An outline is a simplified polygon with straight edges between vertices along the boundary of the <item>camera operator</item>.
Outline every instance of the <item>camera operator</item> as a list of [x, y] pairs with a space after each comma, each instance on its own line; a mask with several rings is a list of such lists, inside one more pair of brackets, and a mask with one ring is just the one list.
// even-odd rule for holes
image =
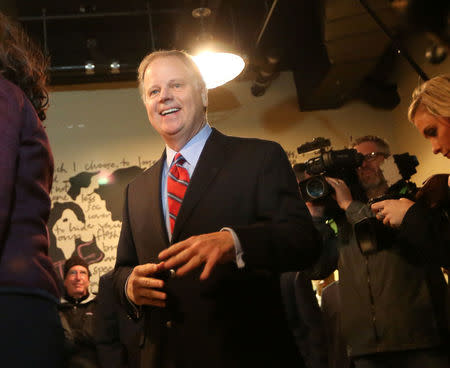
[[[335, 270], [338, 257], [337, 239], [336, 234], [337, 228], [334, 219], [341, 219], [343, 212], [339, 208], [334, 200], [330, 195], [325, 197], [311, 201], [304, 201], [312, 217], [315, 226], [321, 236], [323, 242], [327, 244], [327, 252], [322, 252], [320, 261], [312, 268], [305, 272], [298, 272], [298, 278], [302, 280], [309, 279], [319, 279], [325, 281], [330, 276], [330, 270]], [[317, 337], [323, 335], [322, 340], [326, 341], [327, 349], [322, 345], [321, 350], [326, 352], [328, 364], [328, 368], [349, 368], [351, 365], [346, 350], [346, 345], [342, 335], [339, 311], [340, 300], [338, 292], [336, 296], [332, 294], [325, 298], [321, 296], [321, 320], [322, 326], [313, 326], [313, 321], [304, 321], [307, 326], [315, 329], [309, 335]], [[296, 164], [293, 168], [297, 179], [299, 183], [312, 177], [306, 171], [306, 164]], [[297, 298], [298, 308], [300, 312], [306, 308], [300, 304], [304, 303], [306, 298], [301, 299]], [[329, 285], [325, 285], [322, 296], [326, 294], [325, 291]], [[307, 316], [299, 313], [300, 316], [304, 316], [310, 319], [311, 313]], [[304, 291], [301, 295], [307, 295]], [[315, 340], [319, 343], [319, 338]], [[334, 287], [338, 287], [337, 283]]]
[[[450, 267], [450, 223], [449, 219], [450, 209], [449, 191], [450, 182], [448, 173], [430, 178], [420, 192], [421, 199], [414, 201], [404, 199], [383, 201], [372, 205], [372, 210], [377, 214], [377, 218], [387, 225], [398, 228], [411, 248], [420, 252], [422, 256], [437, 262], [442, 266]], [[441, 153], [450, 160], [450, 74], [435, 77], [419, 86], [413, 93], [412, 102], [409, 108], [408, 118], [432, 145], [433, 154]]]
[[[309, 276], [316, 279], [315, 273], [331, 273], [336, 267], [339, 272], [339, 288], [342, 306], [342, 332], [347, 344], [347, 351], [357, 367], [448, 367], [448, 357], [444, 347], [447, 340], [447, 329], [445, 321], [445, 309], [446, 285], [440, 268], [417, 258], [413, 259], [403, 252], [395, 231], [378, 223], [375, 234], [363, 234], [367, 239], [355, 235], [359, 224], [377, 224], [375, 216], [368, 205], [362, 201], [354, 199], [348, 186], [343, 179], [327, 178], [327, 182], [331, 185], [335, 192], [334, 197], [338, 206], [345, 212], [344, 217], [337, 214], [336, 221], [338, 228], [337, 237], [330, 236], [325, 240], [321, 257]], [[364, 156], [364, 161], [357, 171], [359, 181], [368, 200], [386, 194], [389, 188], [380, 166], [390, 154], [389, 147], [383, 139], [373, 136], [365, 136], [356, 140], [354, 148]], [[335, 256], [334, 266], [330, 267], [333, 253]], [[315, 207], [314, 201], [308, 204], [308, 208]], [[367, 247], [367, 243], [373, 243], [374, 247]]]

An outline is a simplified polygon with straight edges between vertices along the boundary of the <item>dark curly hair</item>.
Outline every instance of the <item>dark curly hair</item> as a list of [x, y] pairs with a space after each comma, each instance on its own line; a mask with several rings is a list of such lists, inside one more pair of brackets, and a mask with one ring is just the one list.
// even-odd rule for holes
[[20, 87], [31, 102], [42, 122], [46, 117], [45, 111], [48, 107], [47, 76], [48, 59], [43, 54], [39, 47], [31, 41], [25, 33], [20, 25], [0, 12], [0, 75]]

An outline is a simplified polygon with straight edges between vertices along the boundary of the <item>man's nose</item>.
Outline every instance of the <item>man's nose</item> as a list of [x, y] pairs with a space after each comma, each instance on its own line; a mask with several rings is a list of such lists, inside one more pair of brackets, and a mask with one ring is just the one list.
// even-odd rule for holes
[[171, 99], [172, 98], [172, 94], [170, 90], [170, 88], [162, 88], [160, 94], [160, 98], [161, 102], [164, 102]]

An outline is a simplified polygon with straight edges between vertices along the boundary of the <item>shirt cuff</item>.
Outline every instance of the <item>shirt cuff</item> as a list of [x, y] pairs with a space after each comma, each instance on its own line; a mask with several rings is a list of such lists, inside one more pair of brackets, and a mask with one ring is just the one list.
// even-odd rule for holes
[[245, 263], [243, 259], [243, 257], [244, 253], [239, 239], [237, 235], [233, 229], [227, 227], [223, 227], [220, 231], [229, 231], [232, 236], [234, 242], [235, 252], [235, 261], [238, 268], [241, 269], [245, 267]]

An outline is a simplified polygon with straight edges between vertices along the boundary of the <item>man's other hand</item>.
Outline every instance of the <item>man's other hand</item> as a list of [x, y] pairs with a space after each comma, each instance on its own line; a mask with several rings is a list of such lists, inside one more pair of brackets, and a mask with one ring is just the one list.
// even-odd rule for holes
[[137, 305], [150, 305], [160, 307], [165, 307], [165, 302], [167, 297], [166, 293], [160, 291], [164, 286], [164, 281], [152, 276], [154, 276], [159, 272], [165, 270], [163, 262], [156, 264], [150, 263], [136, 266], [133, 270], [128, 279], [126, 291], [128, 298]]
[[200, 276], [201, 281], [207, 279], [210, 275], [214, 267], [219, 263], [226, 263], [235, 260], [235, 249], [232, 234], [228, 231], [222, 231], [213, 233], [205, 234], [194, 236], [173, 245], [159, 254], [159, 258], [164, 261], [164, 265], [165, 269], [178, 268], [176, 272], [176, 276], [182, 276], [196, 268], [204, 265], [203, 271]]

